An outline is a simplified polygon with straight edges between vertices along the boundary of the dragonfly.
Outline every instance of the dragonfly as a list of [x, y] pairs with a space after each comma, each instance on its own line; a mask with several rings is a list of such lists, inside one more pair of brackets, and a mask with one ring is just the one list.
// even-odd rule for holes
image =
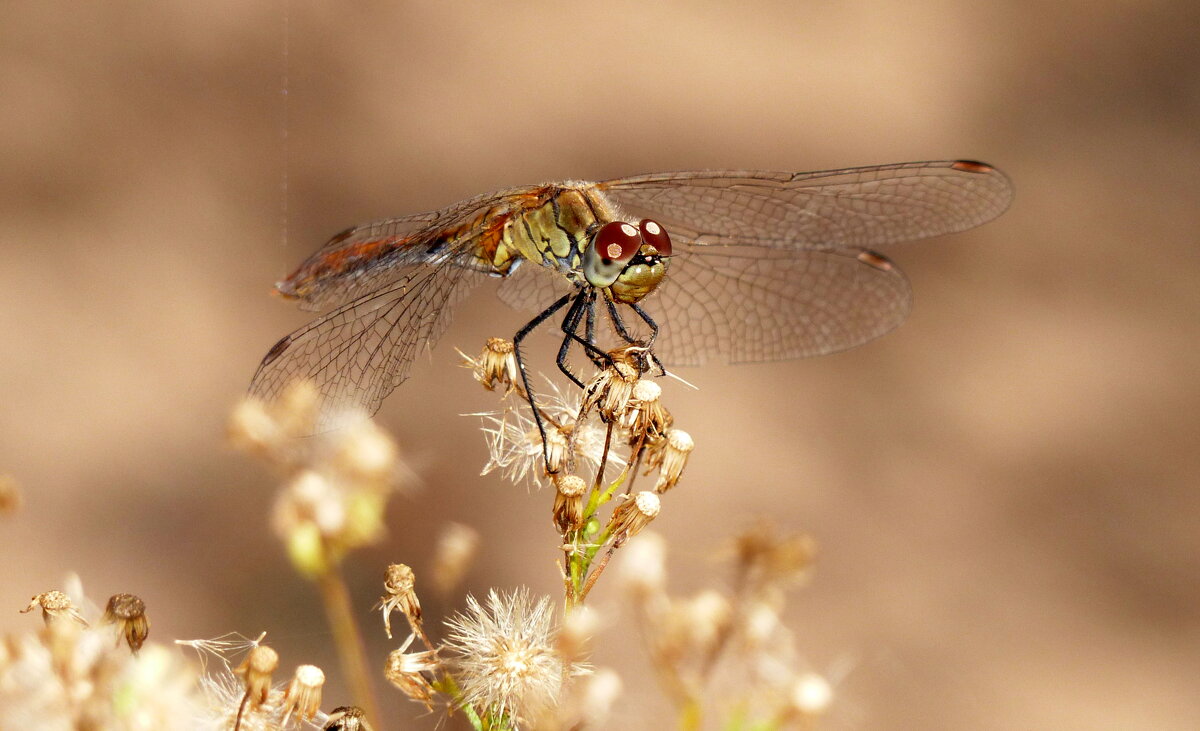
[[537, 416], [520, 346], [530, 333], [562, 312], [558, 367], [581, 387], [566, 361], [572, 344], [583, 349], [598, 366], [608, 355], [598, 347], [597, 320], [608, 319], [620, 340], [643, 348], [658, 368], [698, 365], [711, 361], [735, 363], [771, 361], [833, 353], [867, 342], [897, 327], [911, 309], [911, 288], [896, 264], [874, 248], [966, 230], [995, 218], [1009, 206], [1013, 192], [1009, 179], [994, 166], [966, 159], [893, 164], [812, 172], [704, 171], [649, 174], [598, 182], [555, 182], [487, 193], [432, 212], [412, 214], [355, 226], [336, 235], [275, 286], [277, 293], [323, 315], [279, 340], [264, 356], [251, 382], [250, 395], [270, 402], [295, 380], [308, 379], [319, 390], [317, 432], [336, 428], [346, 412], [376, 413], [385, 397], [408, 378], [416, 355], [434, 344], [450, 324], [454, 307], [482, 282], [499, 278], [498, 296], [508, 306], [538, 313], [512, 339], [531, 407]]

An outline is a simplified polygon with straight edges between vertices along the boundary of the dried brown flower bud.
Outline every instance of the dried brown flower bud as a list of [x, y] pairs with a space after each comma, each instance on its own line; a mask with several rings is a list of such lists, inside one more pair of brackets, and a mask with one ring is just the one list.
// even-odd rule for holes
[[489, 338], [481, 355], [477, 361], [473, 361], [475, 366], [474, 373], [476, 380], [489, 390], [493, 390], [498, 385], [512, 386], [519, 376], [513, 343], [507, 340], [499, 338]]
[[587, 483], [580, 477], [576, 475], [564, 475], [554, 480], [556, 491], [553, 512], [554, 524], [560, 532], [565, 535], [582, 527], [583, 509], [583, 497], [587, 490]]
[[35, 595], [29, 604], [21, 613], [27, 613], [40, 606], [45, 624], [49, 625], [51, 621], [66, 617], [74, 620], [83, 626], [88, 626], [88, 624], [66, 594], [60, 591], [54, 590]]
[[104, 622], [112, 624], [116, 624], [131, 650], [135, 655], [139, 651], [148, 635], [150, 624], [145, 613], [145, 602], [135, 595], [126, 593], [119, 593], [109, 598], [104, 616]]
[[325, 675], [321, 669], [313, 665], [300, 665], [296, 669], [285, 696], [284, 718], [294, 713], [298, 719], [307, 721], [312, 719], [320, 708]]
[[15, 481], [11, 477], [5, 476], [0, 476], [0, 515], [11, 514], [20, 509], [22, 502], [22, 496]]
[[708, 654], [726, 634], [730, 628], [733, 615], [733, 609], [727, 598], [718, 592], [710, 589], [702, 592], [691, 599], [683, 608], [686, 619], [684, 626], [689, 636], [689, 643], [703, 656]]
[[434, 691], [427, 673], [436, 673], [440, 667], [440, 661], [436, 651], [425, 651], [413, 653], [404, 653], [409, 643], [405, 642], [405, 646], [389, 654], [384, 672], [385, 678], [410, 698], [424, 704], [430, 711], [433, 707], [432, 699]]
[[361, 420], [353, 423], [341, 431], [338, 436], [334, 456], [334, 463], [353, 479], [368, 485], [386, 483], [396, 474], [398, 464], [399, 454], [396, 444], [386, 432], [370, 420]]
[[247, 691], [247, 696], [251, 708], [255, 708], [266, 702], [271, 690], [272, 675], [278, 667], [279, 659], [277, 652], [266, 645], [257, 645], [251, 649], [239, 666], [235, 669], [235, 673], [244, 677]]
[[678, 429], [670, 429], [666, 432], [665, 439], [655, 445], [654, 449], [648, 454], [647, 461], [648, 467], [659, 469], [659, 478], [654, 491], [664, 493], [676, 485], [686, 464], [688, 457], [694, 448], [694, 442], [688, 433]]
[[372, 726], [367, 722], [365, 710], [355, 706], [343, 706], [334, 709], [328, 716], [328, 721], [325, 727], [325, 731], [372, 731]]
[[390, 614], [398, 609], [404, 614], [413, 632], [420, 636], [426, 645], [430, 645], [423, 630], [421, 610], [418, 598], [415, 592], [415, 574], [411, 568], [404, 564], [390, 564], [385, 571], [385, 594], [376, 605], [376, 609], [382, 609], [386, 635], [391, 639]]
[[803, 577], [811, 566], [816, 552], [816, 541], [806, 534], [781, 535], [771, 523], [763, 521], [739, 534], [734, 541], [733, 549], [738, 565], [739, 572], [750, 580], [752, 591], [759, 592], [781, 589]]
[[613, 538], [615, 546], [620, 546], [629, 538], [635, 535], [659, 514], [660, 508], [660, 501], [658, 495], [649, 491], [642, 491], [633, 496], [625, 496], [623, 501], [614, 509], [608, 528], [609, 535]]
[[262, 401], [246, 397], [236, 405], [231, 415], [227, 429], [230, 442], [235, 448], [248, 453], [270, 453], [279, 447], [286, 437]]
[[475, 555], [479, 542], [479, 534], [468, 526], [457, 523], [448, 523], [437, 540], [432, 572], [432, 579], [435, 589], [442, 595], [447, 595], [461, 582]]

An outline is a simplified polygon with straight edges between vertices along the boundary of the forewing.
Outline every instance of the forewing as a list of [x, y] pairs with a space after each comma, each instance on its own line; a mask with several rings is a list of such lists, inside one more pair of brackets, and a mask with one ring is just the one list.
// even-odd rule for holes
[[666, 365], [699, 365], [709, 360], [737, 363], [778, 360], [824, 354], [849, 348], [884, 334], [900, 324], [908, 312], [912, 297], [906, 277], [887, 259], [870, 251], [842, 249], [789, 252], [761, 247], [700, 247], [677, 241], [676, 255], [671, 258], [666, 280], [643, 305], [663, 330], [655, 345], [655, 352]]
[[435, 265], [423, 264], [402, 268], [388, 286], [349, 302], [277, 342], [261, 363], [250, 386], [250, 395], [271, 402], [292, 382], [305, 379], [315, 384], [320, 394], [317, 432], [335, 428], [356, 411], [376, 412], [384, 398], [408, 377], [415, 355], [432, 346], [449, 324], [452, 308], [486, 276], [447, 259]]
[[786, 249], [822, 249], [871, 247], [940, 235], [975, 227], [1001, 214], [1012, 200], [1012, 186], [1004, 174], [987, 164], [968, 161], [930, 161], [804, 173], [744, 171], [686, 172], [645, 175], [608, 181], [597, 184], [634, 220], [646, 216], [663, 224], [674, 238], [689, 239], [694, 245], [752, 245]]
[[[348, 259], [361, 256], [369, 259], [370, 266], [349, 267], [342, 273], [318, 278], [311, 291], [299, 297], [301, 309], [316, 311], [345, 304], [365, 292], [383, 289], [406, 275], [407, 267], [427, 261], [430, 256], [429, 247], [448, 231], [457, 231], [460, 241], [453, 247], [459, 254], [460, 263], [465, 266], [472, 266], [470, 243], [489, 222], [479, 214], [504, 203], [513, 193], [521, 193], [521, 188], [478, 196], [437, 211], [396, 217], [355, 226], [338, 234], [308, 258], [289, 279], [279, 284], [280, 289], [288, 294], [288, 281], [321, 262], [340, 257]], [[386, 249], [390, 252], [376, 259], [371, 252]]]

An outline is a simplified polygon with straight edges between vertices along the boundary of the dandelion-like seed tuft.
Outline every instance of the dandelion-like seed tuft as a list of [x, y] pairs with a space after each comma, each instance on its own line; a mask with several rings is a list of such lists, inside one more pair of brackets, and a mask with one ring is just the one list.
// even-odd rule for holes
[[508, 595], [490, 591], [485, 607], [472, 597], [468, 597], [468, 609], [447, 621], [449, 635], [446, 646], [453, 657], [464, 705], [470, 705], [497, 718], [508, 717], [515, 729], [521, 718], [530, 718], [557, 701], [566, 674], [578, 674], [579, 668], [565, 663], [555, 650], [551, 603], [546, 596], [534, 601], [525, 588]]

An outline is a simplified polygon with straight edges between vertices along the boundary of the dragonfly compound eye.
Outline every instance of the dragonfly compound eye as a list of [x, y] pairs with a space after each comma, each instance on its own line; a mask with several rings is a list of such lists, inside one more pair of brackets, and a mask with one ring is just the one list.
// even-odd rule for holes
[[607, 287], [615, 281], [623, 269], [639, 250], [642, 242], [641, 236], [637, 228], [631, 224], [623, 222], [611, 222], [599, 228], [586, 250], [583, 263], [584, 274], [590, 285], [598, 287]]
[[643, 243], [653, 247], [660, 256], [671, 256], [672, 252], [671, 240], [665, 229], [657, 222], [650, 219], [642, 219], [639, 223], [639, 227]]

